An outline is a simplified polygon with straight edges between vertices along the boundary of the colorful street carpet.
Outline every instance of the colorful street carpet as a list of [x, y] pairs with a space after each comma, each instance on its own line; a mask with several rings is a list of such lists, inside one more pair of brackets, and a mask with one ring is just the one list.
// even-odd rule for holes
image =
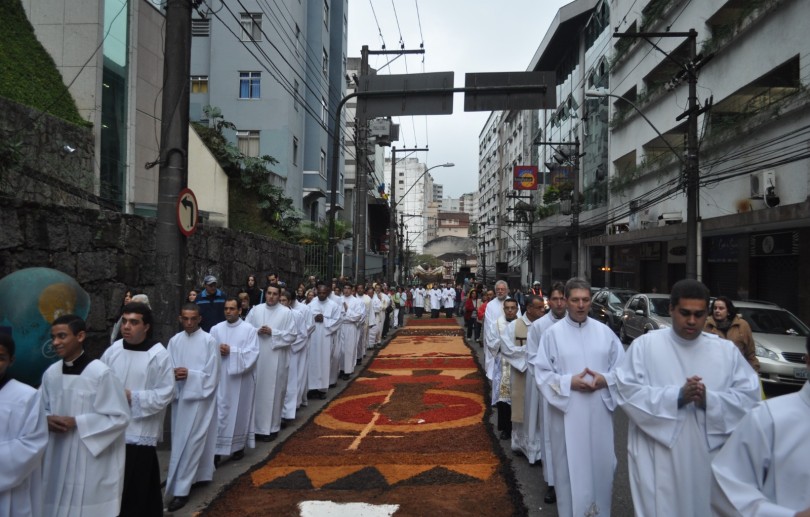
[[496, 441], [486, 424], [488, 412], [484, 397], [486, 381], [464, 339], [455, 319], [411, 320], [340, 395], [289, 438], [268, 460], [233, 482], [202, 514], [221, 516], [391, 515], [396, 516], [523, 515], [527, 514], [510, 469], [496, 451]]

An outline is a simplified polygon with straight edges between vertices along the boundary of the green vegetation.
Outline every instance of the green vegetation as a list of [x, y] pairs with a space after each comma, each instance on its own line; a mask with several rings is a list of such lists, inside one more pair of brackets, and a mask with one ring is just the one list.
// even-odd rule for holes
[[20, 0], [0, 0], [0, 72], [0, 96], [45, 112], [75, 124], [85, 126], [89, 124], [80, 117], [74, 101], [65, 84], [52, 58], [37, 39], [33, 28], [28, 20]]
[[213, 128], [197, 123], [191, 123], [195, 130], [212, 153], [229, 178], [229, 226], [233, 229], [265, 235], [288, 242], [298, 242], [300, 215], [294, 208], [292, 199], [285, 196], [282, 188], [270, 184], [270, 179], [273, 172], [270, 167], [279, 162], [271, 156], [251, 157], [245, 155], [222, 134], [224, 129], [237, 129], [233, 123], [226, 121], [218, 108], [206, 106], [204, 110], [209, 120], [213, 121]]

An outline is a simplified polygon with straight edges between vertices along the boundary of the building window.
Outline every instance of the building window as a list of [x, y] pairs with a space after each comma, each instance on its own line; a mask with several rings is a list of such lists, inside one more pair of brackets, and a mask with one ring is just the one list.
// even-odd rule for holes
[[328, 54], [325, 48], [323, 48], [322, 51], [322, 71], [324, 75], [327, 75], [328, 71]]
[[294, 93], [293, 91], [294, 96], [293, 101], [294, 99], [294, 107], [295, 111], [299, 111], [299, 104], [298, 100], [299, 96], [299, 83], [296, 78], [296, 80], [294, 80]]
[[240, 152], [246, 156], [253, 157], [258, 157], [260, 154], [260, 132], [257, 130], [236, 131], [238, 148]]
[[191, 26], [192, 37], [208, 37], [210, 34], [210, 19], [205, 18], [203, 19], [192, 19]]
[[322, 109], [321, 110], [321, 118], [322, 122], [326, 127], [327, 123], [327, 119], [328, 113], [327, 106], [325, 98], [322, 97], [321, 100]]
[[208, 93], [208, 76], [191, 76], [191, 94], [200, 93]]
[[242, 30], [241, 41], [262, 41], [262, 36], [261, 28], [262, 24], [262, 13], [241, 13], [241, 20]]
[[299, 145], [299, 141], [297, 137], [293, 137], [292, 159], [293, 166], [298, 164]]
[[295, 27], [295, 47], [296, 53], [300, 53], [301, 31], [299, 26], [296, 22]]
[[324, 0], [324, 24], [326, 28], [327, 32], [329, 29], [329, 5], [328, 0]]
[[239, 99], [256, 99], [260, 98], [260, 90], [261, 72], [240, 72], [240, 78]]
[[319, 171], [321, 176], [326, 179], [326, 154], [324, 150], [321, 150], [320, 155], [320, 167]]

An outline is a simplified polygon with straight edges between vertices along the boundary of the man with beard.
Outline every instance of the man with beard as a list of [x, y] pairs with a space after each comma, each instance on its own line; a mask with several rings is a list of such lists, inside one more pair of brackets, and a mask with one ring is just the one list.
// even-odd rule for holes
[[357, 357], [357, 352], [358, 332], [366, 313], [365, 304], [354, 295], [352, 284], [346, 283], [343, 287], [343, 298], [341, 308], [341, 326], [339, 338], [341, 350], [341, 359], [339, 367], [340, 371], [340, 378], [344, 380], [348, 380], [353, 372], [356, 365]]
[[321, 282], [317, 284], [317, 297], [308, 305], [313, 316], [314, 330], [310, 337], [307, 383], [309, 393], [321, 399], [325, 399], [327, 390], [330, 383], [330, 365], [333, 352], [337, 345], [336, 340], [340, 327], [341, 315], [339, 306], [328, 298], [331, 291], [325, 283]]

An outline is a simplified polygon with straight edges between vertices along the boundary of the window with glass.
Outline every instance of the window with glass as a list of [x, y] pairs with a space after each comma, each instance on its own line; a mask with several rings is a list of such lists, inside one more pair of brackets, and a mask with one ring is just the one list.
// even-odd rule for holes
[[240, 78], [239, 99], [256, 99], [260, 98], [260, 92], [261, 72], [240, 72]]
[[328, 54], [325, 48], [323, 48], [322, 51], [322, 72], [323, 72], [325, 76], [328, 72]]
[[321, 119], [323, 124], [326, 125], [327, 123], [328, 112], [325, 98], [321, 97]]
[[242, 41], [262, 41], [262, 13], [241, 13], [241, 19], [242, 33], [241, 37]]
[[240, 152], [246, 156], [252, 157], [256, 157], [260, 156], [260, 132], [257, 130], [237, 130], [237, 145]]
[[292, 162], [294, 166], [298, 164], [299, 145], [299, 141], [297, 137], [293, 137]]
[[208, 76], [191, 76], [191, 94], [200, 93], [208, 93]]
[[324, 150], [320, 150], [320, 167], [319, 171], [321, 176], [325, 178], [326, 178], [326, 154]]
[[324, 24], [327, 30], [329, 29], [329, 5], [328, 0], [324, 0]]

